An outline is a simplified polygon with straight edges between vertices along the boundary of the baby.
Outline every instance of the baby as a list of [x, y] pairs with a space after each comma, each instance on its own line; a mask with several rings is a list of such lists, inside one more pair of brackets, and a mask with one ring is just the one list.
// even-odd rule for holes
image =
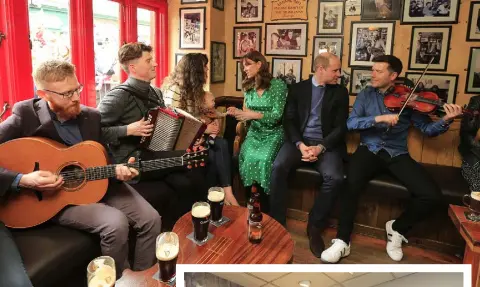
[[[215, 108], [215, 99], [214, 95], [210, 92], [205, 92], [203, 104], [199, 108], [200, 115], [200, 119], [207, 125], [214, 123], [213, 124], [219, 127], [219, 123], [218, 119], [226, 116], [226, 113], [218, 112]], [[213, 146], [214, 140], [218, 134], [218, 129], [217, 132], [209, 134], [207, 140], [209, 145]]]

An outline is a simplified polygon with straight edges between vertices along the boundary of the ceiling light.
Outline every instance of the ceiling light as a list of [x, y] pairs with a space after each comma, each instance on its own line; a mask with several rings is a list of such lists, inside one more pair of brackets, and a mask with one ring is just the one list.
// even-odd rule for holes
[[299, 284], [298, 282], [299, 286], [304, 287], [310, 287], [311, 283], [311, 281], [307, 280], [302, 280], [304, 281], [300, 281]]

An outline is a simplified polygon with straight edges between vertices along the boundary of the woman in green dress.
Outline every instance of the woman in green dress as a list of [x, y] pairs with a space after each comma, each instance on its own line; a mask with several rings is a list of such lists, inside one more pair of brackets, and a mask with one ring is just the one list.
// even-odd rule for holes
[[283, 134], [282, 119], [284, 107], [286, 102], [287, 90], [286, 84], [282, 81], [278, 79], [272, 79], [265, 57], [257, 51], [251, 51], [244, 56], [241, 61], [244, 80], [242, 84], [242, 88], [244, 92], [244, 100], [243, 111], [233, 107], [228, 108], [228, 114], [236, 117], [237, 120], [244, 121], [249, 121], [249, 129], [245, 140], [242, 145], [239, 157], [239, 170], [244, 186], [249, 187], [255, 183], [264, 190], [264, 194], [269, 194], [270, 181], [272, 165], [277, 153], [283, 142]]

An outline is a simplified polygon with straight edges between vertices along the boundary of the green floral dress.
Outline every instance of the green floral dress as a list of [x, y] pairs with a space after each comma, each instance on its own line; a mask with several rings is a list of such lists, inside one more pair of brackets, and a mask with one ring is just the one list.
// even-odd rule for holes
[[246, 138], [242, 146], [239, 157], [239, 167], [240, 173], [244, 186], [250, 186], [255, 182], [263, 188], [266, 194], [269, 194], [271, 171], [273, 162], [283, 142], [283, 129], [281, 121], [286, 100], [287, 90], [286, 85], [283, 81], [276, 79], [272, 79], [270, 88], [264, 91], [261, 97], [258, 96], [257, 91], [253, 89], [245, 93], [245, 104], [247, 108], [253, 111], [262, 113], [264, 118], [257, 120], [251, 120]]

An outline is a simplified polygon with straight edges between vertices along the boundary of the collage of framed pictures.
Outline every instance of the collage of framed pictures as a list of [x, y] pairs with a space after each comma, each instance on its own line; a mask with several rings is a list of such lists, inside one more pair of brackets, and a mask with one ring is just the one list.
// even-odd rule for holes
[[349, 66], [366, 67], [374, 66], [373, 65], [372, 59], [377, 56], [384, 55], [388, 55], [392, 54], [395, 23], [394, 21], [372, 21], [368, 22], [352, 21], [351, 26], [349, 62]]
[[314, 72], [314, 65], [313, 67], [315, 57], [320, 54], [325, 52], [329, 52], [338, 56], [341, 60], [342, 56], [343, 46], [343, 37], [339, 36], [315, 36], [313, 39], [313, 43], [311, 63], [311, 71]]
[[343, 1], [333, 2], [329, 2], [319, 1], [318, 13], [317, 20], [318, 18], [317, 27], [317, 34], [343, 34], [344, 3]]
[[350, 88], [349, 90], [351, 95], [357, 95], [361, 91], [366, 88], [366, 87], [371, 85], [372, 72], [371, 69], [356, 69], [352, 68], [350, 78]]
[[264, 0], [233, 0], [236, 4], [236, 15], [235, 19], [236, 24], [243, 23], [262, 23], [264, 14]]
[[480, 2], [471, 2], [470, 4], [469, 21], [467, 31], [467, 36], [466, 40], [469, 41], [480, 41]]
[[247, 27], [234, 27], [233, 31], [234, 47], [233, 58], [236, 59], [243, 57], [247, 53], [254, 50], [261, 52], [262, 26], [249, 26]]
[[272, 74], [274, 78], [280, 79], [284, 81], [288, 85], [300, 82], [302, 79], [302, 58], [278, 58], [272, 57]]
[[211, 53], [210, 57], [211, 65], [210, 71], [211, 75], [211, 83], [221, 83], [225, 82], [226, 66], [226, 44], [222, 42], [218, 42], [212, 41], [211, 44]]
[[303, 56], [307, 56], [307, 47], [308, 25], [307, 23], [274, 23], [276, 24], [266, 23], [266, 28], [265, 55], [272, 55]]
[[467, 80], [466, 84], [465, 93], [480, 93], [480, 47], [473, 47], [470, 49], [469, 62], [468, 60]]
[[345, 16], [354, 16], [361, 15], [361, 6], [362, 8], [361, 0], [345, 0]]
[[425, 6], [423, 0], [405, 0], [404, 3], [401, 24], [453, 24], [458, 22], [459, 8], [460, 0], [437, 0], [425, 1]]
[[[456, 96], [457, 90], [458, 74], [446, 74], [426, 73], [422, 78], [416, 89], [417, 92], [425, 92], [423, 91], [433, 92], [437, 94], [441, 100], [447, 103], [455, 103]], [[416, 84], [422, 73], [418, 72], [406, 72], [405, 76]]]
[[449, 47], [452, 27], [450, 26], [439, 26], [435, 27], [429, 26], [413, 26], [411, 35], [410, 50], [408, 69], [413, 70], [423, 70], [433, 57], [433, 61], [429, 67], [429, 70], [434, 71], [446, 71], [448, 62]]
[[180, 8], [180, 26], [179, 49], [205, 49], [205, 15], [206, 7], [200, 7], [198, 8]]
[[402, 0], [362, 0], [361, 20], [399, 20], [400, 18]]

